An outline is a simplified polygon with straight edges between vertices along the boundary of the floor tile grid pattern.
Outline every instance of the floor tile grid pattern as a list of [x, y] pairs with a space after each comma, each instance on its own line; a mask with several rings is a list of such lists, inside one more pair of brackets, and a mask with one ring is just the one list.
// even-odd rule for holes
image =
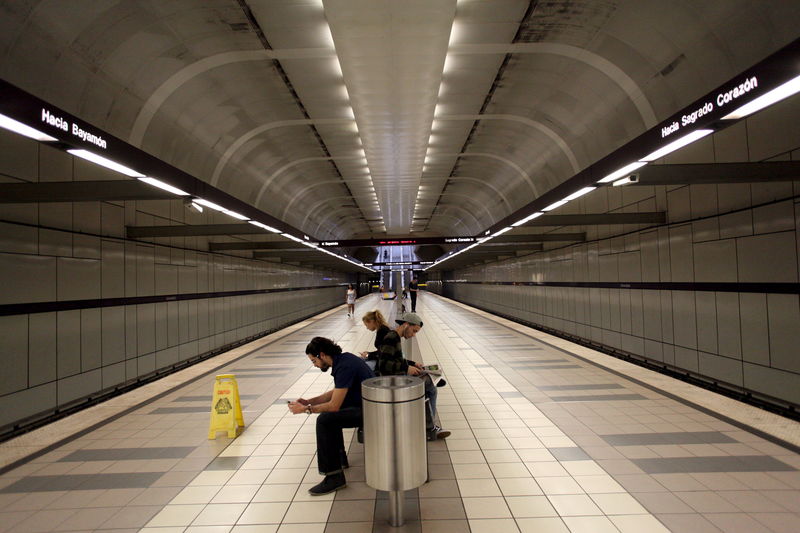
[[[567, 433], [598, 458], [598, 463], [654, 513], [676, 513], [658, 515], [662, 522], [669, 524], [683, 523], [701, 526], [725, 522], [721, 530], [739, 531], [738, 523], [755, 523], [765, 531], [791, 531], [800, 506], [800, 479], [796, 471], [774, 472], [723, 472], [667, 474], [648, 476], [607, 443], [576, 421], [569, 411], [578, 413], [595, 411], [608, 416], [604, 427], [593, 428], [615, 433], [626, 430], [631, 434], [644, 432], [661, 432], [669, 428], [687, 432], [712, 429], [727, 431], [725, 435], [735, 435], [740, 442], [729, 444], [679, 446], [667, 444], [656, 449], [661, 455], [682, 457], [698, 455], [701, 463], [713, 462], [714, 458], [705, 457], [715, 450], [718, 456], [726, 453], [773, 454], [790, 470], [798, 466], [796, 454], [672, 400], [658, 400], [647, 417], [638, 421], [618, 412], [622, 410], [642, 410], [624, 403], [604, 401], [572, 404], [556, 403], [528, 380], [502, 361], [510, 356], [507, 352], [496, 353], [488, 339], [502, 335], [506, 343], [514, 331], [498, 325], [493, 316], [479, 315], [490, 320], [478, 320], [471, 309], [459, 304], [465, 312], [454, 311], [450, 301], [439, 300], [447, 304], [442, 306], [442, 329], [444, 336], [454, 336], [448, 326], [457, 327], [463, 342], [457, 341], [460, 347], [459, 361], [477, 361], [473, 348], [477, 347], [490, 363], [473, 365], [488, 375], [486, 380], [505, 385], [496, 375], [497, 369], [539, 406]], [[658, 398], [650, 390], [609, 374], [595, 371], [591, 364], [586, 372], [569, 370], [567, 375], [559, 376], [546, 372], [531, 372], [527, 375], [538, 385], [556, 390], [576, 387], [578, 392], [583, 384], [616, 381], [623, 387], [653, 398]], [[727, 490], [721, 496], [739, 501], [759, 499], [760, 505], [751, 504], [738, 507], [715, 503], [713, 490]], [[650, 492], [637, 493], [633, 490], [660, 491], [666, 496], [679, 495], [693, 504], [667, 505]], [[549, 477], [564, 473], [538, 464], [534, 471], [540, 484], [547, 485], [554, 483]], [[738, 514], [743, 520], [739, 522], [719, 519], [711, 510]], [[539, 462], [553, 459], [540, 451], [532, 450], [523, 453]], [[548, 454], [554, 438], [563, 438], [548, 431], [539, 439], [547, 442]], [[426, 302], [431, 309], [437, 309], [437, 298], [426, 294]], [[623, 451], [642, 453], [641, 446], [618, 448]], [[528, 358], [538, 350], [534, 348], [528, 354], [520, 353], [513, 356]], [[481, 429], [484, 435], [498, 434], [493, 428]], [[663, 417], [667, 419], [675, 424], [665, 427]], [[526, 420], [534, 432], [542, 431]], [[625, 469], [625, 462], [634, 466], [634, 470]], [[480, 394], [485, 401], [491, 391]], [[501, 397], [509, 393], [498, 390]], [[559, 352], [552, 350], [548, 358]], [[654, 402], [643, 398], [645, 404]]]
[[[485, 359], [459, 338], [453, 342], [452, 337], [460, 333], [438, 318], [435, 307], [425, 312], [425, 320], [434, 327], [418, 337], [425, 360], [436, 359], [445, 369], [448, 381], [447, 394], [440, 393], [440, 417], [443, 426], [455, 432], [446, 442], [468, 521], [472, 530], [528, 531], [533, 527], [567, 531], [632, 531], [646, 528], [651, 531], [669, 531], [631, 497], [591, 459], [559, 463], [548, 449], [576, 447], [559, 429], [525, 397], [504, 398], [503, 393], [518, 393], [517, 389], [495, 371], [474, 367], [485, 363]], [[421, 508], [427, 507], [423, 499]]]
[[[110, 471], [119, 472], [123, 486], [129, 485], [134, 471], [141, 469], [152, 472], [159, 481], [146, 488], [111, 488], [100, 492], [117, 507], [102, 508], [102, 512], [89, 506], [96, 505], [97, 500], [80, 498], [88, 493], [84, 490], [72, 490], [39, 492], [26, 494], [14, 493], [0, 494], [2, 507], [0, 531], [35, 531], [68, 530], [78, 524], [91, 527], [119, 527], [119, 516], [107, 517], [105, 513], [130, 514], [126, 517], [130, 525], [138, 527], [163, 511], [163, 504], [176, 497], [182, 486], [191, 487], [209, 477], [219, 478], [225, 474], [213, 468], [216, 462], [239, 458], [240, 452], [237, 448], [247, 446], [246, 442], [264, 432], [263, 420], [247, 426], [247, 436], [243, 434], [231, 444], [228, 439], [206, 440], [209, 407], [196, 415], [153, 415], [153, 407], [147, 406], [138, 413], [129, 414], [69, 443], [50, 453], [8, 473], [0, 479], [0, 488], [31, 474], [51, 473], [56, 474], [90, 471], [105, 473], [96, 476], [107, 480]], [[197, 448], [177, 463], [163, 464], [151, 459], [146, 461], [62, 461], [77, 451], [95, 452], [112, 451], [124, 446], [141, 445], [152, 451], [157, 446], [175, 446], [188, 443]], [[307, 373], [309, 364], [302, 351], [309, 338], [309, 332], [303, 331], [295, 337], [288, 335], [279, 343], [268, 347], [268, 351], [293, 353], [292, 360], [303, 367], [301, 372]], [[210, 401], [210, 385], [213, 381], [213, 376], [208, 380], [182, 388], [174, 394], [158, 400], [153, 406], [170, 405], [172, 398], [179, 404], [194, 392]], [[325, 320], [318, 319], [313, 334], [326, 334], [334, 338], [345, 337], [352, 324], [342, 322], [336, 315], [326, 328]], [[262, 395], [242, 394], [245, 398], [274, 396], [265, 401], [269, 406], [287, 387], [276, 383], [276, 392]], [[260, 470], [274, 460], [268, 457], [241, 465], [254, 470]], [[253, 411], [244, 400], [246, 422], [264, 410], [255, 405]], [[254, 480], [265, 472], [237, 472], [239, 480]], [[296, 450], [313, 457], [314, 447], [303, 441], [303, 447]], [[185, 520], [191, 508], [176, 509], [183, 518], [172, 518], [178, 521]], [[239, 375], [240, 387], [244, 392], [248, 378]], [[297, 436], [297, 440], [313, 441], [313, 435]], [[264, 357], [262, 350], [247, 359]], [[98, 522], [99, 518], [110, 518], [104, 526]], [[260, 450], [275, 454], [276, 448]], [[285, 414], [286, 408], [284, 402], [279, 411]], [[169, 522], [169, 512], [161, 517]], [[41, 520], [44, 515], [49, 516], [49, 520]], [[13, 507], [16, 511], [4, 512]], [[287, 457], [285, 464], [293, 459]], [[60, 520], [53, 521], [56, 514]], [[191, 429], [194, 435], [186, 434]], [[202, 469], [211, 468], [211, 473]]]
[[203, 374], [226, 362], [234, 361], [249, 351], [272, 343], [332, 315], [338, 315], [341, 309], [333, 309], [288, 327], [267, 336], [165, 377], [159, 380], [80, 412], [77, 416], [70, 416], [0, 444], [0, 467], [5, 466], [41, 450], [70, 436], [107, 420], [141, 403], [149, 400], [163, 391], [178, 386], [195, 377]]
[[[620, 459], [586, 459], [614, 448], [602, 438], [642, 438], [643, 433], [620, 419], [604, 421], [613, 432], [580, 434], [589, 425], [576, 423], [598, 410], [586, 411], [587, 402], [552, 402], [554, 394], [627, 393], [654, 396], [652, 392], [590, 367], [576, 360], [577, 369], [541, 369], [542, 365], [504, 365], [503, 358], [529, 359], [532, 352], [542, 361], [569, 357], [465, 310], [454, 309], [447, 300], [440, 309], [435, 298], [421, 298], [421, 312], [426, 324], [410, 352], [429, 363], [437, 359], [444, 365], [449, 385], [440, 391], [440, 414], [443, 424], [455, 433], [448, 441], [432, 443], [429, 449], [431, 480], [408, 501], [415, 516], [402, 531], [550, 531], [657, 530], [658, 522], [644, 514], [630, 513], [633, 503], [650, 510], [675, 531], [787, 531], [798, 505], [796, 472], [754, 472], [742, 477], [720, 473], [649, 476], [642, 474], [619, 474], [612, 468]], [[351, 448], [350, 484], [329, 502], [310, 501], [303, 488], [319, 480], [314, 459], [313, 417], [286, 415], [285, 399], [301, 394], [310, 395], [330, 387], [330, 376], [310, 367], [301, 355], [311, 328], [232, 365], [256, 374], [265, 362], [283, 370], [268, 378], [242, 379], [254, 388], [270, 387], [268, 393], [245, 395], [247, 431], [234, 441], [205, 441], [206, 414], [129, 415], [21, 469], [19, 476], [43, 471], [53, 475], [91, 471], [145, 472], [159, 470], [160, 480], [145, 489], [120, 488], [0, 494], [0, 531], [122, 531], [127, 524], [133, 530], [150, 521], [149, 531], [385, 531], [385, 502], [363, 483], [363, 449], [355, 442]], [[353, 352], [368, 348], [373, 338], [359, 323], [334, 314], [314, 324], [313, 333], [333, 337]], [[104, 461], [101, 455], [85, 462], [70, 460], [70, 454], [104, 447], [125, 454], [137, 440], [152, 455], [158, 445], [176, 456], [163, 459]], [[712, 424], [704, 414], [699, 419], [675, 420], [677, 431], [659, 435], [689, 435], [700, 447], [716, 441], [728, 426]], [[147, 409], [190, 404], [210, 392], [208, 383], [186, 387]], [[753, 445], [755, 454], [771, 451], [764, 443], [741, 431], [725, 433], [739, 440], [715, 447]], [[661, 416], [698, 416], [685, 406], [664, 404], [651, 409]], [[595, 402], [604, 416], [621, 417], [616, 407], [606, 414], [603, 400]], [[562, 486], [567, 475], [577, 482], [581, 490]], [[610, 474], [592, 474], [592, 461]], [[179, 446], [197, 448], [180, 459]], [[573, 515], [593, 511], [599, 507], [601, 515]], [[705, 506], [702, 515], [689, 504]], [[554, 379], [566, 371], [570, 378]], [[747, 505], [750, 513], [737, 512]]]

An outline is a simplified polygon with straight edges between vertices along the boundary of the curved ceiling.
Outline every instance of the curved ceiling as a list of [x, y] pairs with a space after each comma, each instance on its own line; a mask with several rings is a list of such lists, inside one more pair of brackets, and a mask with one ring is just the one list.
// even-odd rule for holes
[[0, 77], [50, 102], [320, 239], [407, 234], [477, 234], [653, 126], [691, 101], [797, 38], [800, 2], [613, 0], [492, 0], [270, 0], [156, 1], [28, 0], [0, 5]]

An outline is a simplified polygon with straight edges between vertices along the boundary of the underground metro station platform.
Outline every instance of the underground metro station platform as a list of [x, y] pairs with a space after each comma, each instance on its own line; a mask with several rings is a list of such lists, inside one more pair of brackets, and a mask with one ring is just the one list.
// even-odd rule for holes
[[[361, 532], [468, 533], [586, 532], [795, 533], [800, 515], [800, 62], [800, 1], [710, 0], [248, 0], [104, 1], [15, 0], [0, 3], [0, 442], [0, 533], [212, 533]], [[376, 338], [360, 317], [377, 308], [394, 329], [404, 310], [418, 313], [397, 330], [405, 359], [439, 367], [446, 385], [396, 402], [376, 427], [355, 411], [320, 414], [353, 388], [311, 406], [296, 402], [368, 373], [349, 356], [346, 373], [320, 373], [328, 354], [305, 353], [310, 340], [323, 335], [355, 354], [374, 349]], [[367, 427], [345, 429], [337, 463], [316, 431], [338, 415]], [[402, 494], [377, 481], [387, 464], [417, 477]], [[376, 456], [374, 444], [392, 434], [416, 444]], [[335, 463], [322, 477], [317, 460]], [[397, 357], [394, 339], [380, 349]], [[435, 418], [425, 415], [437, 391]]]

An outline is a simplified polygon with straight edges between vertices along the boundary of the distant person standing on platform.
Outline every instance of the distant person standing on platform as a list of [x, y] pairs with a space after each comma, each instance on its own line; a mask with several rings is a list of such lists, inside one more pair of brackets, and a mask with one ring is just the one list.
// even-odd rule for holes
[[385, 318], [379, 310], [375, 310], [365, 313], [362, 317], [362, 321], [367, 329], [376, 333], [374, 344], [376, 350], [368, 352], [361, 352], [361, 356], [366, 359], [367, 364], [371, 370], [375, 369], [377, 362], [379, 350], [385, 336], [391, 330]]
[[348, 310], [348, 315], [347, 313], [348, 318], [354, 317], [354, 306], [356, 298], [356, 292], [351, 284], [348, 287], [346, 294], [346, 302]]
[[418, 292], [418, 281], [416, 277], [414, 277], [409, 284], [409, 288], [411, 301], [411, 312], [416, 312], [416, 307]]
[[310, 399], [300, 398], [288, 404], [289, 410], [294, 414], [306, 413], [308, 415], [320, 413], [316, 421], [316, 436], [318, 467], [320, 474], [325, 476], [322, 482], [308, 490], [313, 496], [326, 494], [347, 486], [343, 470], [349, 467], [343, 437], [342, 429], [360, 427], [363, 423], [361, 388], [361, 382], [374, 376], [372, 372], [361, 358], [351, 353], [343, 352], [341, 348], [331, 340], [323, 337], [314, 337], [306, 348], [307, 356], [314, 366], [324, 372], [330, 369], [334, 380], [334, 388], [323, 394]]
[[428, 375], [421, 375], [423, 365], [404, 358], [400, 339], [412, 339], [423, 326], [421, 318], [415, 313], [404, 313], [396, 321], [399, 326], [385, 334], [378, 350], [378, 361], [375, 371], [375, 375], [409, 375], [422, 377], [425, 385], [426, 407], [426, 428], [428, 441], [447, 438], [451, 433], [434, 424], [438, 391], [436, 386]]

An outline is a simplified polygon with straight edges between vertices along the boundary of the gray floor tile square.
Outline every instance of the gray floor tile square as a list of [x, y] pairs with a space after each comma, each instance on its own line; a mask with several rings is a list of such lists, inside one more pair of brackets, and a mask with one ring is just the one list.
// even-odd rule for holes
[[558, 391], [581, 390], [604, 390], [619, 389], [623, 388], [621, 385], [612, 383], [607, 384], [596, 384], [574, 385], [546, 385], [538, 386], [539, 389], [543, 391]]
[[205, 470], [238, 470], [249, 458], [249, 456], [235, 456], [231, 457], [218, 457], [212, 461], [206, 466]]
[[796, 470], [791, 466], [768, 456], [715, 456], [711, 457], [652, 458], [630, 460], [648, 474], [705, 472], [752, 472], [785, 471]]
[[558, 461], [569, 461], [590, 460], [591, 458], [584, 450], [579, 447], [558, 447], [547, 449]]
[[174, 407], [163, 407], [157, 408], [147, 414], [152, 414], [156, 415], [161, 414], [177, 414], [200, 413], [210, 413], [210, 406], [178, 406]]
[[647, 400], [647, 398], [638, 394], [609, 394], [607, 395], [590, 395], [560, 396], [551, 396], [550, 399], [554, 402], [589, 402], [612, 401], [622, 401], [643, 400]]

